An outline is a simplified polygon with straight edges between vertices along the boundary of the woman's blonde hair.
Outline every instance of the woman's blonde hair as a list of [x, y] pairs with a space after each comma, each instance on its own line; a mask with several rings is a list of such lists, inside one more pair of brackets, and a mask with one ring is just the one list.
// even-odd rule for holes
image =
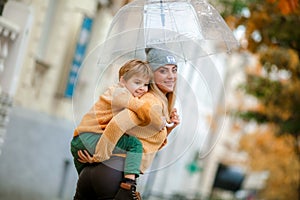
[[162, 100], [163, 104], [163, 113], [165, 117], [166, 117], [168, 122], [170, 122], [170, 114], [174, 107], [176, 97], [175, 99], [176, 84], [173, 92], [168, 92], [170, 93], [165, 94], [161, 91], [155, 83], [156, 82], [151, 82], [150, 85], [150, 91], [153, 91], [153, 94], [160, 98]]

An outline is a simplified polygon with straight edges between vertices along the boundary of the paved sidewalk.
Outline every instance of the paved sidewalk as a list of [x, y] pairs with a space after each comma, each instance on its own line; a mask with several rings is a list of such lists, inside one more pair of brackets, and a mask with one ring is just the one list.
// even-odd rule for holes
[[72, 162], [72, 157], [69, 150], [69, 146], [72, 136], [74, 126], [72, 122], [64, 119], [60, 119], [46, 114], [18, 107], [14, 107], [11, 111], [7, 128], [0, 158], [0, 200], [43, 200], [72, 199], [75, 189], [77, 178], [77, 174]]

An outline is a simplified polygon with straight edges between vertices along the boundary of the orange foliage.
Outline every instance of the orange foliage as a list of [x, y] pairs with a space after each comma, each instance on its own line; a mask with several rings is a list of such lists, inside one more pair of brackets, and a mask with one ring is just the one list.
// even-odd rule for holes
[[293, 12], [297, 9], [298, 5], [298, 0], [280, 0], [278, 6], [282, 13], [283, 14], [289, 14]]
[[286, 15], [296, 11], [296, 10], [298, 7], [298, 0], [267, 0], [267, 2], [272, 3], [278, 3], [278, 7], [282, 14]]
[[291, 49], [290, 50], [289, 48], [288, 53], [290, 57], [289, 62], [289, 68], [295, 71], [296, 71], [299, 64], [299, 57], [296, 51]]
[[233, 16], [234, 15], [230, 15], [228, 16], [227, 16], [225, 20], [230, 29], [234, 30], [238, 21], [237, 17]]
[[285, 135], [280, 137], [276, 137], [271, 129], [251, 134], [249, 134], [242, 137], [240, 145], [242, 150], [248, 152], [250, 160], [251, 166], [252, 171], [259, 171], [268, 170], [270, 174], [266, 187], [262, 190], [260, 194], [262, 198], [267, 199], [276, 199], [280, 200], [291, 199], [298, 199], [299, 195], [296, 191], [299, 183], [300, 171], [300, 164], [296, 154], [294, 150], [294, 142], [293, 138], [289, 135]]
[[255, 75], [259, 76], [262, 75], [262, 68], [263, 70], [261, 63], [258, 63], [250, 67], [246, 67], [246, 69], [245, 69], [247, 74]]

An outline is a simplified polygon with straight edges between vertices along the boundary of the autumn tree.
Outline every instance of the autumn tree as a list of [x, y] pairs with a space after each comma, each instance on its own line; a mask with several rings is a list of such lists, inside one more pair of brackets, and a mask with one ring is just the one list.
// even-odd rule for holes
[[[222, 14], [232, 28], [243, 28], [246, 34], [241, 42], [241, 51], [246, 50], [252, 53], [258, 58], [258, 64], [254, 70], [246, 70], [246, 81], [241, 87], [245, 94], [255, 98], [257, 103], [256, 108], [240, 110], [236, 113], [239, 118], [248, 121], [254, 121], [260, 124], [269, 124], [276, 136], [285, 141], [280, 143], [281, 148], [285, 145], [285, 148], [273, 149], [279, 144], [276, 138], [266, 136], [259, 139], [260, 136], [256, 134], [252, 135], [254, 141], [252, 148], [257, 148], [252, 151], [248, 148], [250, 154], [252, 153], [253, 162], [252, 167], [260, 165], [257, 162], [253, 165], [255, 161], [259, 160], [259, 155], [255, 150], [264, 149], [266, 151], [260, 151], [260, 156], [270, 156], [267, 151], [278, 152], [272, 156], [278, 156], [277, 162], [272, 162], [282, 167], [289, 165], [279, 159], [281, 154], [278, 154], [279, 149], [285, 152], [292, 148], [293, 152], [284, 156], [295, 156], [296, 160], [290, 168], [296, 167], [297, 171], [290, 171], [286, 169], [286, 173], [294, 173], [292, 181], [283, 181], [287, 178], [280, 180], [276, 178], [278, 185], [276, 188], [274, 180], [277, 172], [271, 170], [270, 184], [267, 189], [272, 190], [275, 194], [263, 196], [267, 199], [291, 199], [286, 197], [281, 197], [282, 190], [275, 190], [281, 187], [288, 188], [294, 194], [293, 199], [299, 199], [300, 183], [299, 173], [300, 151], [300, 67], [299, 61], [300, 51], [300, 10], [298, 0], [219, 0], [223, 10]], [[271, 162], [264, 161], [264, 167], [259, 168], [270, 168]], [[268, 139], [272, 139], [273, 145], [268, 144]], [[249, 137], [247, 135], [247, 141], [251, 141]]]
[[259, 196], [264, 199], [268, 200], [272, 200], [299, 199], [298, 183], [299, 179], [299, 162], [296, 154], [294, 151], [293, 144], [294, 140], [292, 136], [288, 134], [283, 135], [278, 137], [273, 133], [272, 126], [267, 129], [258, 129], [253, 133], [244, 135], [241, 140], [240, 143], [241, 148], [248, 153], [249, 157], [249, 164], [252, 171], [269, 171], [269, 177], [266, 183], [266, 187], [261, 191], [259, 192]]

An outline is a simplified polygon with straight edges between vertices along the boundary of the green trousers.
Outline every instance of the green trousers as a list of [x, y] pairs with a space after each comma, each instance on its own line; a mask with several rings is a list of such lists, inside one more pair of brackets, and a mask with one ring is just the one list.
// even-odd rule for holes
[[[114, 153], [126, 153], [126, 156], [124, 168], [124, 174], [135, 174], [137, 177], [140, 173], [140, 168], [142, 157], [142, 143], [135, 137], [124, 134], [119, 140], [113, 152]], [[89, 165], [89, 163], [82, 163], [78, 161], [78, 156], [77, 152], [80, 150], [87, 150], [92, 156], [95, 152], [95, 148], [98, 141], [102, 134], [94, 133], [81, 133], [80, 135], [73, 138], [71, 142], [71, 152], [74, 158], [74, 162], [76, 169], [79, 175], [85, 166]]]

